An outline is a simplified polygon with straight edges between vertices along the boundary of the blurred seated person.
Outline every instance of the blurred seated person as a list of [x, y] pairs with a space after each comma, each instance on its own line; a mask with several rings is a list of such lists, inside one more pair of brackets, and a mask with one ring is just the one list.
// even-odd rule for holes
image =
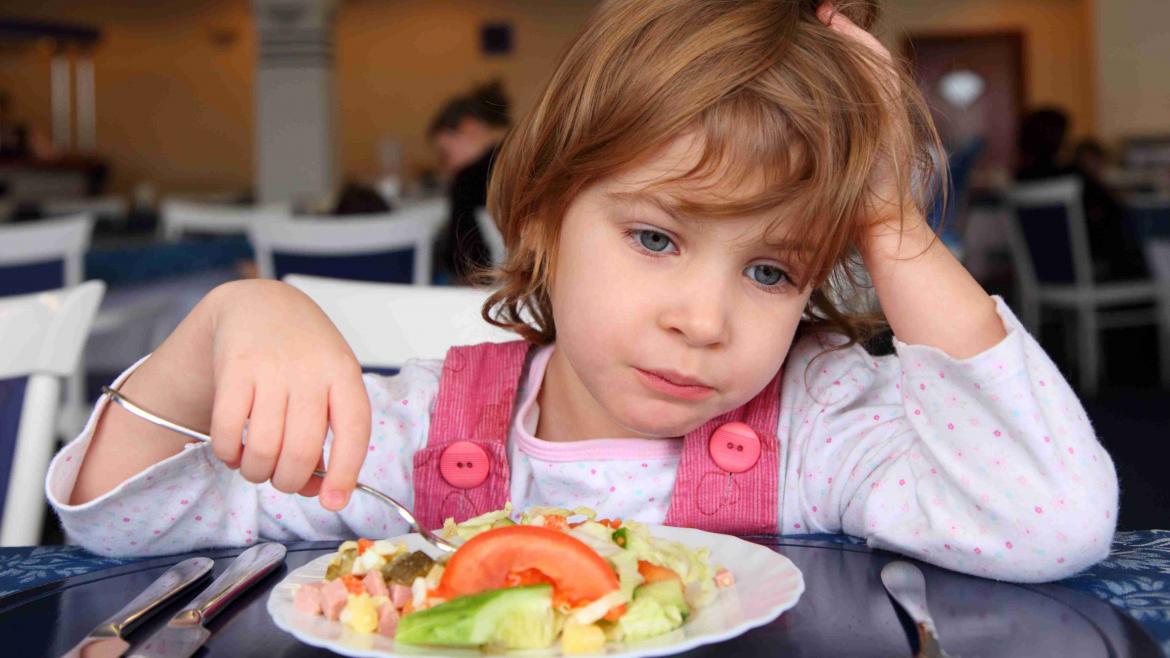
[[333, 215], [364, 215], [386, 213], [391, 212], [393, 209], [386, 199], [372, 187], [353, 182], [348, 182], [343, 186], [332, 212]]
[[0, 158], [22, 158], [29, 155], [27, 126], [17, 121], [11, 110], [12, 104], [6, 92], [0, 92]]
[[438, 155], [441, 171], [449, 182], [450, 217], [436, 248], [435, 279], [441, 283], [467, 283], [471, 275], [491, 265], [490, 253], [476, 223], [475, 210], [486, 205], [487, 189], [492, 163], [509, 125], [509, 102], [499, 82], [495, 81], [448, 101], [432, 121], [428, 136]]
[[1071, 176], [1077, 177], [1082, 182], [1082, 201], [1096, 280], [1112, 280], [1149, 277], [1142, 253], [1130, 230], [1125, 209], [1118, 197], [1100, 178], [1099, 169], [1082, 165], [1091, 164], [1091, 159], [1082, 157], [1079, 163], [1066, 163], [1061, 160], [1068, 128], [1068, 116], [1062, 109], [1048, 107], [1035, 110], [1025, 115], [1020, 126], [1017, 180], [1023, 182]]

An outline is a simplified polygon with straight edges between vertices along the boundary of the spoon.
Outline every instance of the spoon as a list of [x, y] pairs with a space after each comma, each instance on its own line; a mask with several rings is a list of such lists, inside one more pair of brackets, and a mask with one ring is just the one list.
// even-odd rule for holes
[[915, 658], [950, 658], [940, 645], [933, 619], [927, 606], [924, 576], [918, 567], [906, 561], [894, 561], [885, 565], [881, 572], [881, 580], [890, 596], [897, 602], [915, 623], [918, 630], [919, 640], [919, 648]]
[[[457, 547], [436, 534], [423, 528], [408, 508], [381, 491], [359, 482], [355, 488], [375, 498], [394, 509], [410, 527], [432, 545], [444, 552], [454, 552]], [[204, 442], [210, 442], [210, 437], [206, 434], [191, 429], [160, 417], [139, 406], [118, 391], [108, 386], [102, 386], [102, 392], [127, 411], [144, 420], [191, 438]], [[327, 471], [317, 469], [312, 473], [316, 476], [324, 478]]]

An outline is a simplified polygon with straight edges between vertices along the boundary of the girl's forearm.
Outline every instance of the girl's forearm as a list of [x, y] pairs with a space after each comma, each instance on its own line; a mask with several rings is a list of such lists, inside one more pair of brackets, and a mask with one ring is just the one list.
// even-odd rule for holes
[[[206, 432], [210, 424], [214, 388], [212, 352], [214, 309], [223, 291], [217, 289], [204, 298], [148, 359], [122, 383], [120, 389], [131, 399], [164, 418]], [[112, 402], [106, 406], [99, 420], [70, 498], [70, 504], [82, 504], [103, 495], [137, 473], [181, 451], [190, 440], [137, 418]]]
[[905, 343], [927, 345], [939, 348], [954, 358], [961, 359], [979, 354], [1002, 340], [1007, 333], [996, 311], [995, 303], [931, 230], [922, 217], [907, 217], [903, 231], [895, 227], [880, 229], [870, 236], [861, 250], [883, 310], [896, 336]]

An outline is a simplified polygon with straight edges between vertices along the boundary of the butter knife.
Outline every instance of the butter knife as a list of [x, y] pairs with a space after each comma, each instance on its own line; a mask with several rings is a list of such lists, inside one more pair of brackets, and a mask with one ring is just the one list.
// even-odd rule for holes
[[147, 640], [132, 654], [132, 658], [188, 658], [206, 641], [210, 634], [205, 625], [230, 602], [281, 564], [286, 556], [286, 547], [276, 543], [264, 543], [252, 547], [239, 555], [228, 569], [183, 610], [177, 614], [160, 630]]
[[215, 562], [203, 556], [185, 560], [167, 570], [136, 597], [116, 613], [93, 630], [73, 648], [63, 654], [60, 658], [119, 658], [131, 645], [122, 637], [155, 612], [168, 600], [209, 573]]
[[915, 658], [951, 658], [941, 647], [933, 619], [927, 606], [924, 576], [919, 568], [912, 564], [904, 561], [894, 561], [885, 565], [881, 572], [881, 579], [888, 593], [903, 609], [915, 623], [918, 631], [919, 647]]

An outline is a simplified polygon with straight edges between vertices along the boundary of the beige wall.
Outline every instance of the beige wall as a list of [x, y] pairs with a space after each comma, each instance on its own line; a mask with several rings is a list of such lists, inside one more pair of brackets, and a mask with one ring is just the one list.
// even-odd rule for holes
[[[198, 190], [247, 188], [252, 176], [252, 83], [255, 40], [247, 3], [236, 1], [200, 2], [84, 2], [73, 0], [4, 0], [4, 15], [99, 25], [104, 38], [94, 53], [98, 148], [111, 162], [114, 188], [125, 191], [141, 180], [154, 180], [164, 189]], [[47, 136], [50, 124], [48, 49], [34, 48], [0, 53], [0, 88], [11, 93], [17, 114]]]
[[1100, 132], [1105, 139], [1114, 140], [1128, 136], [1170, 135], [1170, 3], [1165, 0], [1091, 0], [1091, 11], [1097, 32], [1094, 52], [1096, 60], [1097, 102]]
[[[247, 0], [191, 0], [160, 3], [66, 0], [5, 0], [3, 12], [8, 16], [100, 25], [104, 37], [95, 54], [99, 150], [111, 161], [115, 190], [129, 191], [137, 181], [152, 180], [161, 191], [245, 190], [252, 184], [252, 165], [255, 37]], [[340, 171], [347, 176], [372, 176], [378, 169], [377, 144], [383, 136], [397, 137], [405, 145], [407, 166], [427, 166], [433, 161], [423, 135], [431, 116], [446, 99], [496, 75], [503, 79], [520, 112], [529, 107], [562, 51], [594, 5], [593, 0], [441, 0], [348, 0], [341, 3], [336, 28], [336, 72]], [[13, 95], [15, 113], [48, 136], [50, 123], [48, 50], [43, 47], [0, 51], [0, 88]], [[478, 28], [482, 21], [510, 19], [514, 26], [514, 54], [488, 59], [478, 53]]]
[[1090, 40], [1093, 31], [1087, 20], [1086, 0], [886, 0], [886, 13], [879, 32], [887, 45], [897, 45], [905, 32], [942, 33], [970, 31], [1020, 30], [1025, 36], [1025, 62], [1026, 72], [1025, 107], [1052, 104], [1066, 108], [1070, 115], [1072, 132], [1078, 136], [1094, 133], [1096, 123]]
[[[567, 47], [595, 3], [591, 0], [558, 1], [538, 0], [397, 0], [390, 8], [385, 0], [357, 0], [343, 3], [338, 23], [337, 86], [340, 103], [338, 134], [344, 171], [351, 175], [370, 175], [378, 170], [377, 142], [383, 135], [402, 139], [409, 167], [432, 163], [432, 157], [424, 135], [434, 113], [449, 97], [469, 91], [475, 83], [499, 76], [513, 99], [516, 119], [532, 104], [563, 50]], [[481, 22], [506, 18], [512, 21], [514, 53], [505, 57], [486, 57], [479, 54], [478, 29]]]
[[[112, 162], [116, 189], [127, 190], [139, 180], [154, 180], [162, 190], [247, 189], [252, 179], [254, 37], [248, 0], [177, 0], [155, 3], [126, 0], [5, 0], [5, 15], [84, 22], [102, 26], [104, 38], [96, 54], [99, 146]], [[340, 171], [347, 176], [368, 176], [377, 172], [379, 139], [393, 136], [403, 141], [408, 167], [431, 163], [423, 134], [434, 111], [445, 99], [495, 75], [503, 78], [515, 101], [517, 115], [529, 107], [559, 56], [596, 2], [590, 0], [342, 0], [337, 23], [336, 71]], [[1027, 35], [1027, 104], [1058, 104], [1070, 109], [1076, 135], [1096, 132], [1163, 131], [1170, 83], [1162, 64], [1170, 59], [1170, 41], [1157, 33], [1170, 22], [1165, 0], [1085, 0], [889, 0], [880, 32], [888, 44], [896, 44], [904, 32], [1020, 29]], [[48, 57], [42, 49], [0, 52], [0, 87], [14, 92], [18, 112], [48, 132]], [[478, 53], [478, 27], [483, 20], [512, 20], [516, 52], [504, 58], [485, 58]], [[1102, 23], [1102, 38], [1093, 58], [1091, 16]], [[1094, 81], [1099, 76], [1102, 87], [1099, 122]]]

